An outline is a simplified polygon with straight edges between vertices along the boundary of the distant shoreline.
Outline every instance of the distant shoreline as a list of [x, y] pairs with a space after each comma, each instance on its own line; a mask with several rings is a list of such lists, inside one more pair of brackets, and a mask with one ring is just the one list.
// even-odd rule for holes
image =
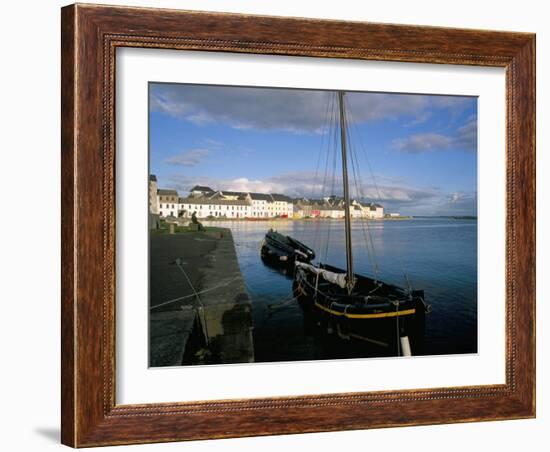
[[414, 216], [414, 218], [439, 218], [448, 219], [467, 220], [476, 220], [479, 218], [476, 216], [446, 216], [442, 215], [438, 216], [424, 216], [416, 215], [418, 216]]
[[[202, 222], [224, 222], [228, 221], [245, 222], [276, 222], [299, 221], [306, 221], [310, 222], [321, 221], [344, 221], [344, 218], [313, 217], [307, 218], [285, 218], [277, 217], [255, 218], [232, 218], [215, 217], [211, 218], [199, 218], [198, 220]], [[352, 221], [360, 221], [365, 220], [369, 222], [394, 221], [403, 221], [419, 219], [441, 219], [464, 220], [477, 220], [478, 218], [474, 216], [400, 216], [398, 217], [372, 218], [352, 218]], [[181, 224], [187, 221], [191, 222], [191, 219], [184, 218], [186, 219], [179, 218], [177, 223]], [[166, 219], [161, 219], [161, 221], [166, 222]]]

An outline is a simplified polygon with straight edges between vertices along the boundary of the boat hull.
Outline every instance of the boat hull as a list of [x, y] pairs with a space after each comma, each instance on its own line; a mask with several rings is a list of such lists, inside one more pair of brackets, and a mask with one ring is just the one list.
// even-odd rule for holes
[[293, 267], [296, 261], [305, 262], [309, 262], [315, 257], [315, 253], [308, 247], [302, 243], [288, 236], [285, 236], [270, 229], [266, 235], [262, 243], [260, 252], [263, 262], [274, 267]]
[[[373, 291], [362, 290], [350, 296], [343, 290], [333, 285], [327, 288], [327, 284], [319, 283], [319, 277], [297, 269], [293, 286], [294, 295], [302, 307], [307, 320], [328, 333], [336, 335], [345, 340], [362, 341], [381, 348], [382, 355], [393, 356], [402, 354], [402, 338], [407, 338], [413, 355], [422, 355], [424, 350], [425, 320], [426, 310], [423, 291], [415, 291], [409, 296], [401, 289], [395, 286], [378, 282], [363, 276], [357, 276], [357, 285], [361, 289], [371, 286], [375, 292], [380, 290], [380, 295], [363, 295]], [[331, 270], [339, 270], [331, 266]]]

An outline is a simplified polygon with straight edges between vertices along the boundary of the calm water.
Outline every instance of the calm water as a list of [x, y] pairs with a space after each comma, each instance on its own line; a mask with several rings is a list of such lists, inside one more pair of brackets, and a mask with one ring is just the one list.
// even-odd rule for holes
[[[366, 234], [360, 221], [354, 221], [352, 227], [355, 272], [373, 276], [373, 259], [379, 267], [379, 279], [402, 286], [406, 285], [404, 275], [405, 271], [413, 288], [424, 289], [426, 302], [432, 305], [432, 312], [426, 317], [426, 354], [476, 353], [477, 349], [477, 220], [434, 219], [369, 222]], [[255, 351], [256, 361], [281, 361], [323, 359], [365, 356], [361, 348], [351, 347], [344, 341], [330, 342], [305, 328], [302, 311], [298, 303], [292, 300], [292, 281], [278, 271], [264, 265], [259, 256], [260, 244], [267, 230], [272, 227], [303, 242], [314, 249], [320, 261], [345, 268], [345, 253], [344, 222], [336, 220], [302, 221], [217, 222], [212, 225], [231, 228], [233, 234], [240, 267], [253, 302]], [[376, 253], [367, 253], [365, 237], [369, 233]]]

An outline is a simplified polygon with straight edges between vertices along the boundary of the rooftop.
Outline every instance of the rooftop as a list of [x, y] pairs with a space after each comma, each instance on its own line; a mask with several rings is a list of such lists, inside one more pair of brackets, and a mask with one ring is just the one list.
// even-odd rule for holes
[[157, 192], [158, 195], [171, 196], [178, 196], [178, 192], [176, 190], [168, 189], [158, 189]]
[[220, 191], [223, 195], [230, 196], [245, 196], [246, 194], [246, 192], [231, 191], [225, 190], [220, 190]]
[[251, 204], [245, 200], [240, 199], [236, 200], [222, 199], [215, 199], [215, 200], [202, 197], [201, 198], [193, 197], [187, 197], [185, 198], [179, 198], [179, 203], [182, 204], [208, 205], [241, 205], [239, 206], [247, 205]]
[[213, 192], [214, 190], [207, 186], [203, 186], [197, 185], [191, 189], [191, 191], [208, 192]]
[[292, 199], [289, 197], [285, 195], [273, 193], [271, 196], [274, 201], [279, 201], [292, 202]]
[[250, 195], [253, 200], [257, 200], [272, 201], [272, 198], [270, 194], [254, 193], [250, 193]]

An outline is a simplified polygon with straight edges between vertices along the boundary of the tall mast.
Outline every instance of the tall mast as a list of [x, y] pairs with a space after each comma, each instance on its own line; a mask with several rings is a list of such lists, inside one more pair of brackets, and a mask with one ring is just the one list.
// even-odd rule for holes
[[343, 186], [345, 217], [345, 231], [346, 247], [347, 269], [347, 286], [348, 294], [350, 294], [354, 286], [355, 282], [353, 267], [353, 261], [351, 237], [351, 225], [350, 204], [349, 189], [347, 165], [347, 153], [346, 146], [347, 142], [346, 123], [344, 103], [344, 92], [339, 90], [338, 94], [340, 114], [341, 147], [342, 159]]

